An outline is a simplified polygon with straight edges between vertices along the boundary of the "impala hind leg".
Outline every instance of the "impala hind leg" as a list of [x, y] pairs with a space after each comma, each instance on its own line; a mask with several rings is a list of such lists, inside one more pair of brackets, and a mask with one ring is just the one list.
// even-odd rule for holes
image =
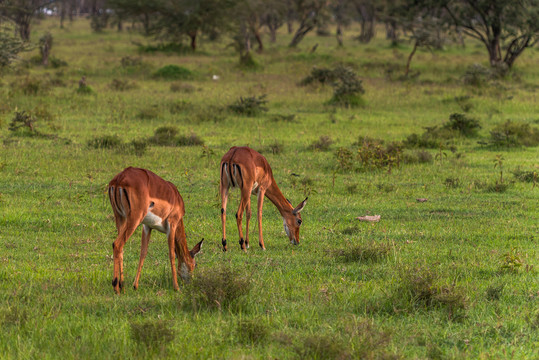
[[265, 192], [264, 191], [260, 191], [258, 195], [257, 204], [257, 216], [258, 224], [259, 240], [259, 244], [262, 249], [262, 250], [266, 250], [264, 245], [262, 229], [262, 213], [264, 197]]
[[124, 280], [123, 263], [123, 248], [127, 241], [133, 234], [138, 224], [127, 222], [127, 221], [119, 228], [117, 239], [114, 241], [113, 246], [114, 272], [112, 284], [115, 292], [119, 294], [123, 287]]
[[138, 289], [138, 283], [140, 278], [141, 272], [142, 267], [147, 253], [152, 229], [149, 227], [145, 225], [143, 225], [142, 233], [141, 246], [141, 250], [140, 254], [139, 263], [137, 270], [136, 276], [134, 281], [133, 286], [135, 290]]
[[226, 211], [228, 198], [229, 188], [222, 183], [221, 182], [220, 190], [222, 202], [221, 212], [222, 230], [222, 241], [223, 251], [227, 251], [226, 230]]
[[243, 231], [242, 227], [242, 223], [243, 215], [249, 199], [249, 193], [247, 193], [247, 198], [245, 197], [245, 193], [242, 188], [242, 191], [241, 198], [240, 202], [236, 216], [238, 231], [240, 239], [239, 241], [240, 247], [242, 250], [246, 251], [245, 244], [245, 240]]

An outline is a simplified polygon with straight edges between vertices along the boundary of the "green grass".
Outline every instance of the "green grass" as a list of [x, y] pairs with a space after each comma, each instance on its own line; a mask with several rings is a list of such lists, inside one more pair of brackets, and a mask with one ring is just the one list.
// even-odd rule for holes
[[[483, 49], [471, 41], [465, 49], [451, 46], [437, 53], [418, 52], [411, 67], [420, 73], [415, 80], [395, 81], [411, 48], [407, 43], [393, 51], [382, 36], [365, 45], [354, 41], [351, 29], [342, 49], [334, 39], [308, 35], [296, 51], [286, 48], [290, 35], [282, 33], [265, 54], [256, 54], [257, 71], [244, 71], [238, 66], [239, 56], [223, 44], [204, 43], [200, 54], [139, 53], [131, 41], [146, 42], [140, 35], [106, 30], [102, 35], [91, 34], [88, 21], [80, 19], [60, 30], [58, 20], [46, 20], [32, 29], [33, 40], [47, 30], [55, 37], [51, 55], [69, 64], [59, 69], [20, 66], [2, 74], [0, 93], [0, 358], [248, 358], [460, 358], [500, 358], [531, 359], [539, 357], [538, 230], [538, 186], [511, 175], [513, 171], [539, 172], [539, 147], [493, 148], [477, 143], [489, 139], [491, 130], [509, 119], [539, 127], [537, 50], [529, 49], [516, 61], [515, 77], [479, 88], [464, 85], [461, 78], [470, 64], [487, 62]], [[140, 250], [140, 228], [125, 246], [126, 293], [116, 297], [111, 286], [113, 265], [111, 245], [116, 233], [105, 184], [127, 165], [147, 168], [177, 185], [186, 203], [185, 225], [190, 249], [202, 237], [206, 239], [195, 271], [215, 289], [221, 282], [248, 281], [249, 291], [227, 306], [193, 306], [192, 298], [203, 304], [200, 282], [185, 286], [180, 293], [173, 292], [164, 234], [154, 232], [137, 292], [131, 289]], [[267, 252], [253, 245], [245, 255], [239, 248], [234, 217], [228, 216], [229, 253], [222, 253], [218, 170], [220, 157], [233, 145], [248, 145], [265, 153], [283, 193], [295, 204], [308, 195], [298, 247], [289, 246], [279, 214], [268, 200], [265, 204], [263, 225]], [[364, 169], [355, 162], [357, 171], [339, 170], [335, 153], [341, 146], [356, 154], [358, 140], [366, 136], [390, 143], [448, 121], [450, 114], [464, 112], [456, 98], [469, 95], [467, 115], [481, 123], [477, 138], [455, 138], [455, 151], [431, 149], [432, 162]], [[347, 63], [356, 70], [366, 91], [361, 108], [344, 108], [325, 105], [333, 93], [331, 86], [297, 86], [315, 67], [332, 66]], [[167, 64], [180, 64], [197, 75], [194, 79], [180, 81], [196, 90], [187, 92], [172, 91], [170, 82], [153, 79], [150, 75]], [[204, 146], [161, 146], [145, 142], [162, 126], [173, 127], [179, 135], [197, 134]], [[241, 97], [265, 95], [268, 111], [254, 116], [237, 115], [226, 108]], [[40, 136], [8, 130], [16, 111], [33, 113]], [[143, 58], [144, 72], [126, 72], [120, 62], [126, 56]], [[501, 177], [493, 161], [502, 154], [505, 192], [489, 191]], [[28, 77], [41, 80], [39, 92], [25, 95], [21, 86]], [[127, 91], [115, 91], [110, 85], [113, 78], [138, 84]], [[94, 93], [86, 95], [77, 94], [78, 82], [83, 75]], [[381, 214], [379, 223], [359, 223], [356, 216]], [[235, 212], [240, 194], [232, 192], [228, 214]], [[257, 243], [257, 226], [251, 222], [251, 244]], [[109, 148], [101, 146], [103, 139], [112, 139], [120, 145]], [[133, 140], [145, 145], [144, 151], [133, 151]], [[387, 66], [396, 66], [396, 76], [386, 76]], [[316, 146], [325, 135], [330, 139], [324, 147]], [[53, 78], [60, 78], [66, 86], [51, 84]], [[318, 42], [316, 53], [307, 53]]]

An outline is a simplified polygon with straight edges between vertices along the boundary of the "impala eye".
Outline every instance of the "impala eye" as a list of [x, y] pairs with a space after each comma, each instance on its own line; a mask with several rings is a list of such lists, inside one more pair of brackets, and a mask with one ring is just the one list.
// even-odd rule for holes
[[298, 219], [297, 222], [298, 225], [301, 225], [302, 224], [302, 220], [300, 219]]

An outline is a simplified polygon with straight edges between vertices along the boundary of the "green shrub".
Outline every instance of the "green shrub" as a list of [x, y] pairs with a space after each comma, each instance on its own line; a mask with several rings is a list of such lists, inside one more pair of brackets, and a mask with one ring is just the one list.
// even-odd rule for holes
[[329, 104], [334, 105], [350, 107], [356, 107], [364, 105], [364, 102], [361, 96], [365, 91], [362, 85], [362, 81], [358, 78], [356, 73], [351, 68], [344, 66], [338, 66], [334, 71], [335, 75], [335, 79], [332, 83], [334, 90], [333, 97], [329, 100]]
[[16, 111], [14, 117], [9, 125], [9, 130], [13, 132], [20, 132], [21, 130], [26, 133], [35, 133], [35, 126], [36, 118], [29, 114], [25, 111]]
[[312, 69], [310, 75], [301, 80], [300, 85], [304, 86], [309, 85], [314, 83], [325, 84], [330, 84], [336, 80], [336, 75], [334, 71], [328, 68], [319, 68], [315, 66]]
[[155, 72], [153, 76], [156, 78], [159, 78], [167, 80], [188, 80], [193, 78], [193, 73], [188, 69], [175, 65], [166, 65]]
[[160, 146], [176, 146], [176, 136], [178, 132], [178, 128], [171, 126], [163, 126], [156, 129], [153, 136], [147, 140], [149, 143]]
[[478, 131], [481, 127], [479, 121], [473, 118], [470, 118], [463, 114], [454, 113], [449, 116], [449, 122], [444, 124], [444, 128], [452, 130], [459, 132], [462, 136], [469, 137], [476, 136]]
[[251, 116], [255, 116], [259, 114], [268, 110], [264, 105], [268, 103], [266, 99], [266, 95], [262, 95], [260, 96], [240, 97], [236, 102], [228, 106], [228, 109], [235, 113], [240, 115]]
[[334, 142], [329, 135], [323, 135], [321, 136], [320, 136], [319, 140], [312, 143], [309, 148], [314, 150], [323, 151], [327, 151]]
[[514, 122], [508, 119], [505, 123], [497, 125], [490, 133], [491, 136], [490, 141], [490, 145], [497, 147], [517, 147], [521, 146], [534, 147], [539, 145], [539, 129], [530, 126], [530, 124], [521, 122]]

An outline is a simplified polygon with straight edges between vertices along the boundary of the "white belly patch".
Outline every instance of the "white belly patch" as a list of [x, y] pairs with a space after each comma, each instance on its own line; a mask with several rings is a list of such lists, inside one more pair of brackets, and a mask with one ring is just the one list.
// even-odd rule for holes
[[258, 185], [260, 185], [256, 182], [255, 181], [252, 187], [251, 193], [255, 195], [257, 194], [259, 190]]
[[163, 221], [163, 219], [149, 211], [148, 212], [141, 223], [151, 228], [159, 231], [163, 233], [168, 233], [168, 223], [167, 221]]

